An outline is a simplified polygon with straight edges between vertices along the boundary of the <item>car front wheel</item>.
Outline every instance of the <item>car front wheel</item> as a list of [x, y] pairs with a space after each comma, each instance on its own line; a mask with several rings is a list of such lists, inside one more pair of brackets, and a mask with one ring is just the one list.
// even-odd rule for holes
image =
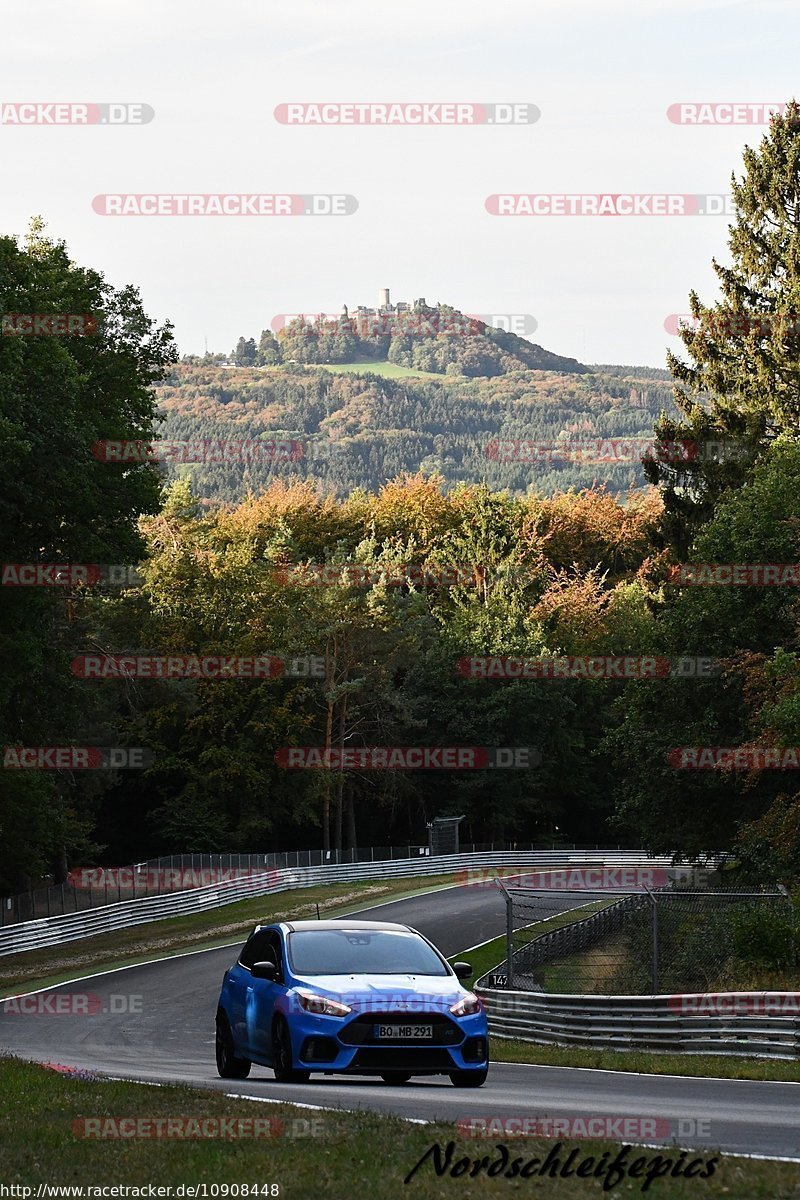
[[221, 1013], [217, 1015], [216, 1028], [215, 1050], [218, 1073], [222, 1078], [239, 1079], [246, 1079], [249, 1075], [252, 1064], [249, 1060], [237, 1057], [234, 1052], [234, 1044], [227, 1017]]
[[482, 1086], [486, 1080], [488, 1073], [488, 1069], [481, 1070], [459, 1070], [450, 1072], [449, 1076], [452, 1084], [456, 1087], [467, 1088], [476, 1088]]
[[294, 1068], [289, 1030], [287, 1023], [283, 1017], [277, 1017], [273, 1025], [272, 1044], [272, 1060], [274, 1076], [277, 1082], [293, 1082], [300, 1083], [307, 1082], [311, 1071]]

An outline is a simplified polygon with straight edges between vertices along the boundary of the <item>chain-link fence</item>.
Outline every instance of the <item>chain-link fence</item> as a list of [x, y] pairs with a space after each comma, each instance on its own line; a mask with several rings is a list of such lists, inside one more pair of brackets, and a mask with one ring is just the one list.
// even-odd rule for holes
[[700, 992], [750, 985], [747, 977], [757, 966], [790, 976], [798, 969], [794, 907], [785, 890], [768, 888], [758, 891], [698, 890], [673, 882], [657, 888], [611, 889], [537, 889], [514, 886], [503, 887], [507, 908], [506, 960], [482, 979], [485, 986], [568, 994], [642, 995], [679, 992]]
[[[253, 854], [243, 853], [220, 854], [192, 853], [169, 855], [122, 867], [73, 868], [64, 883], [36, 887], [17, 894], [0, 896], [0, 927], [25, 921], [78, 912], [113, 903], [191, 889], [267, 871], [432, 856], [431, 845], [404, 845], [353, 848], [341, 851], [311, 849]], [[620, 847], [549, 842], [499, 842], [460, 845], [460, 854], [501, 851], [620, 851]]]

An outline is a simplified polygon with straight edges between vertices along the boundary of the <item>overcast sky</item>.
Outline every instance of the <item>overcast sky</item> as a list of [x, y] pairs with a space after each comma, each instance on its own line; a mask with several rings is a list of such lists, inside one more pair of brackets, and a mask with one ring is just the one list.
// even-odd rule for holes
[[[3, 0], [0, 10], [0, 103], [44, 101], [135, 102], [152, 105], [156, 117], [145, 126], [0, 126], [0, 231], [22, 234], [32, 214], [42, 213], [52, 235], [66, 240], [76, 260], [100, 269], [114, 285], [136, 283], [151, 314], [174, 321], [181, 353], [230, 350], [240, 334], [255, 336], [280, 312], [339, 312], [342, 304], [374, 303], [380, 287], [391, 287], [393, 300], [423, 296], [473, 313], [532, 314], [539, 325], [531, 340], [584, 361], [664, 365], [668, 314], [685, 312], [690, 287], [713, 299], [712, 255], [726, 257], [725, 217], [494, 217], [483, 204], [492, 193], [726, 193], [745, 144], [759, 142], [763, 126], [685, 126], [669, 122], [665, 110], [677, 102], [782, 102], [798, 93], [798, 0], [509, 0], [497, 5], [472, 1], [234, 0], [225, 4], [203, 0]], [[542, 111], [537, 123], [507, 127], [303, 127], [278, 123], [272, 113], [281, 102], [346, 101], [529, 102]], [[358, 212], [344, 217], [107, 217], [92, 210], [97, 193], [344, 193], [358, 197]]]

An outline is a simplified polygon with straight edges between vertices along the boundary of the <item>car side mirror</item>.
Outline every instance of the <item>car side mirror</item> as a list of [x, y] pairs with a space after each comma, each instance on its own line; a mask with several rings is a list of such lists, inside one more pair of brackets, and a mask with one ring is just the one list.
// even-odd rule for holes
[[458, 979], [467, 979], [471, 977], [473, 973], [473, 970], [470, 964], [465, 962], [455, 962], [453, 969]]
[[255, 978], [259, 978], [274, 981], [276, 980], [278, 973], [277, 967], [275, 963], [271, 961], [260, 961], [253, 964], [251, 968], [251, 975]]

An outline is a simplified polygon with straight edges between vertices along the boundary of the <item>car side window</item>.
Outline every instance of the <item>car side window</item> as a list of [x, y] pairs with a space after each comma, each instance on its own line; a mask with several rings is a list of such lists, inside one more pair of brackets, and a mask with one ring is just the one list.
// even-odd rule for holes
[[280, 978], [283, 974], [280, 936], [275, 930], [259, 930], [250, 937], [240, 956], [239, 961], [241, 965], [250, 969], [255, 962], [266, 961], [272, 961], [278, 968]]

